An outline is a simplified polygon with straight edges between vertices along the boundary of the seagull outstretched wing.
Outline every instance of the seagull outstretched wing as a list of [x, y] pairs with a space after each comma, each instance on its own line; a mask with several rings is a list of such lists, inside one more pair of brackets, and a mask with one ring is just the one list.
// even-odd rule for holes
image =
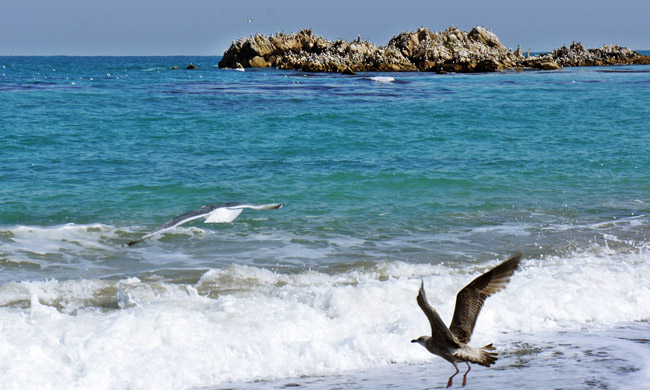
[[431, 338], [434, 339], [436, 344], [451, 347], [456, 346], [451, 332], [442, 320], [437, 312], [428, 302], [425, 293], [423, 282], [422, 281], [417, 298], [417, 303], [428, 319], [431, 327]]
[[189, 211], [172, 219], [139, 239], [130, 242], [126, 245], [132, 246], [150, 237], [196, 219], [205, 218], [205, 223], [224, 223], [231, 222], [239, 216], [244, 209], [266, 210], [282, 208], [285, 204], [281, 203], [261, 204], [253, 204], [237, 202], [232, 202], [221, 204], [211, 204], [196, 210]]
[[458, 341], [465, 344], [469, 343], [478, 316], [486, 298], [503, 289], [506, 285], [517, 268], [522, 257], [521, 252], [511, 258], [475, 279], [460, 291], [457, 295], [455, 309], [452, 321], [449, 328]]

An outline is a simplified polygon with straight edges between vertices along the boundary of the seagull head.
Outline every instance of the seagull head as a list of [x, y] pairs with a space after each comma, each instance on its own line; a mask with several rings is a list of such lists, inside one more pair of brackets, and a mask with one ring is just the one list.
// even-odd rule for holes
[[426, 336], [422, 336], [418, 338], [410, 341], [413, 343], [417, 343], [422, 345], [425, 346], [426, 340], [430, 337]]

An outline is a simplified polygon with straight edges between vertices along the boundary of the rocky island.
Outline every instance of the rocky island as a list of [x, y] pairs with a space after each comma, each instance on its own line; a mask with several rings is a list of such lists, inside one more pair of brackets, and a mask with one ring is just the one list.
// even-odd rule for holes
[[495, 34], [484, 27], [478, 26], [467, 32], [452, 26], [441, 32], [434, 32], [422, 27], [413, 32], [404, 32], [395, 36], [384, 46], [377, 46], [369, 41], [358, 38], [350, 42], [340, 39], [332, 41], [312, 33], [308, 28], [292, 34], [279, 33], [269, 36], [258, 34], [235, 41], [225, 52], [219, 64], [219, 68], [255, 68], [272, 67], [313, 72], [335, 72], [347, 74], [374, 71], [421, 71], [442, 73], [451, 72], [490, 72], [511, 69], [560, 69], [566, 66], [592, 66], [622, 64], [650, 64], [650, 57], [641, 55], [637, 52], [621, 46], [606, 45], [598, 49], [586, 49], [579, 43], [573, 43], [543, 55], [532, 56], [528, 53], [524, 55], [519, 47], [514, 51], [504, 46]]

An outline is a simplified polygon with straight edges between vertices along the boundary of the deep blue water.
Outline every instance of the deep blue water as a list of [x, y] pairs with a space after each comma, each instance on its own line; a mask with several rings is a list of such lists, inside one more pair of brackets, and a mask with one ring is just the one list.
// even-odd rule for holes
[[[251, 287], [245, 284], [221, 290], [220, 282], [202, 290], [202, 280], [213, 272], [225, 272], [230, 279], [242, 272], [306, 275], [313, 271], [335, 276], [359, 273], [374, 280], [409, 278], [439, 272], [439, 264], [457, 269], [504, 258], [521, 250], [536, 268], [553, 259], [559, 264], [556, 279], [602, 260], [614, 279], [647, 268], [650, 218], [650, 65], [476, 74], [391, 73], [350, 76], [264, 69], [241, 72], [217, 68], [219, 57], [0, 57], [0, 299], [10, 313], [33, 310], [33, 294], [62, 312], [112, 307], [125, 280], [135, 278], [158, 292], [158, 284], [191, 287], [212, 298]], [[284, 202], [285, 208], [269, 211], [246, 210], [234, 223], [205, 225], [198, 220], [129, 248], [121, 247], [178, 215], [206, 204], [231, 201]], [[49, 302], [30, 283], [53, 283], [100, 283], [92, 296], [70, 310], [79, 287], [56, 292]], [[642, 309], [650, 283], [647, 277], [635, 282], [641, 298], [625, 300], [621, 321], [649, 321]], [[318, 369], [298, 368], [292, 371], [198, 381], [198, 385], [214, 385], [224, 380], [249, 380], [321, 373]], [[593, 322], [614, 326], [602, 312], [591, 318], [568, 318], [571, 329]], [[15, 296], [14, 285], [29, 286], [30, 292]], [[616, 289], [603, 294], [612, 301], [622, 294]], [[385, 263], [398, 269], [382, 274]], [[257, 287], [267, 279], [252, 276]], [[576, 293], [582, 307], [588, 298]], [[541, 323], [556, 316], [543, 313]], [[252, 266], [247, 272], [233, 266]], [[199, 69], [184, 69], [191, 62]]]

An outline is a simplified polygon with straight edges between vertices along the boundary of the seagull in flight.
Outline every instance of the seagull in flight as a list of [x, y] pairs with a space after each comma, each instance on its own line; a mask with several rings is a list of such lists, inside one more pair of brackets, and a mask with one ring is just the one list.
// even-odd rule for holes
[[452, 386], [453, 377], [459, 373], [457, 363], [465, 362], [468, 368], [463, 377], [463, 387], [467, 382], [467, 375], [471, 369], [469, 362], [489, 367], [497, 361], [498, 355], [495, 348], [491, 343], [480, 348], [475, 348], [468, 345], [480, 311], [484, 302], [488, 297], [504, 288], [519, 265], [523, 254], [519, 253], [475, 279], [461, 290], [457, 295], [455, 309], [452, 321], [449, 327], [446, 326], [435, 309], [428, 304], [425, 294], [424, 287], [422, 282], [417, 299], [417, 303], [429, 320], [432, 336], [422, 336], [410, 342], [422, 344], [430, 352], [443, 358], [455, 366], [456, 372], [448, 379], [447, 388]]
[[254, 204], [235, 202], [220, 204], [212, 204], [204, 206], [197, 210], [193, 210], [176, 217], [137, 240], [131, 241], [126, 245], [132, 246], [152, 236], [171, 229], [183, 224], [199, 218], [205, 218], [205, 223], [228, 223], [233, 221], [242, 213], [243, 209], [265, 210], [278, 209], [283, 207], [285, 203], [258, 204]]

